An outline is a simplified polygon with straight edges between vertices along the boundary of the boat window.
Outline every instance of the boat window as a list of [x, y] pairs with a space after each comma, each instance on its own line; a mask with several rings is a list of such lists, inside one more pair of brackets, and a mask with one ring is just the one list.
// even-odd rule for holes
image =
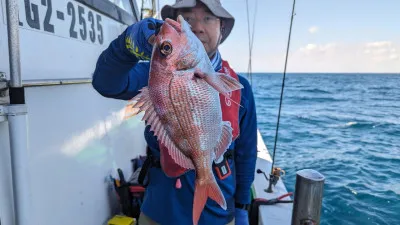
[[131, 15], [133, 16], [134, 15], [130, 1], [131, 0], [106, 0], [108, 1], [119, 7], [121, 9], [122, 9], [127, 12]]
[[89, 6], [110, 17], [118, 21], [127, 25], [131, 25], [139, 20], [139, 14], [136, 3], [131, 3], [132, 0], [75, 0]]

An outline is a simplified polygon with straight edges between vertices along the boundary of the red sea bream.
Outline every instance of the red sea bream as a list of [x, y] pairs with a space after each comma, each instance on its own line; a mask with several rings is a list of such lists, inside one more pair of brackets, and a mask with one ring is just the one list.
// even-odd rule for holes
[[[145, 111], [143, 118], [157, 137], [160, 144], [161, 162], [163, 170], [167, 176], [176, 177], [183, 174], [172, 169], [177, 167], [173, 163], [187, 170], [195, 169], [196, 174], [193, 209], [193, 223], [197, 224], [208, 197], [217, 202], [222, 208], [226, 210], [226, 201], [216, 181], [212, 171], [212, 163], [222, 155], [232, 142], [232, 129], [229, 122], [222, 120], [222, 114], [219, 93], [229, 97], [228, 93], [243, 88], [237, 80], [225, 74], [215, 72], [203, 45], [190, 29], [190, 25], [180, 16], [177, 21], [166, 19], [155, 39], [151, 60], [151, 65], [148, 86], [143, 88], [138, 95], [133, 98], [128, 106], [132, 116]], [[173, 160], [162, 160], [167, 156]]]

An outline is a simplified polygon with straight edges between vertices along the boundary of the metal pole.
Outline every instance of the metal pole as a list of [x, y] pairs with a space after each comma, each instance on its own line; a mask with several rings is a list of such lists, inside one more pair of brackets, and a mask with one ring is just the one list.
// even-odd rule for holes
[[322, 174], [314, 170], [308, 169], [297, 171], [294, 199], [291, 225], [320, 225], [320, 215], [322, 203], [323, 193], [323, 189], [325, 178]]
[[17, 0], [6, 0], [7, 26], [9, 50], [10, 74], [10, 104], [7, 109], [8, 120], [9, 124], [9, 133], [11, 153], [12, 174], [13, 186], [14, 211], [15, 217], [14, 221], [16, 225], [24, 225], [31, 224], [31, 194], [29, 168], [29, 153], [27, 123], [27, 109], [25, 104], [24, 91], [22, 83], [20, 61], [19, 21], [19, 9]]
[[8, 37], [9, 50], [10, 70], [10, 87], [22, 87], [22, 81], [20, 71], [21, 71], [20, 66], [20, 54], [19, 31], [19, 17], [18, 0], [6, 0], [7, 23]]
[[17, 104], [8, 106], [8, 116], [10, 139], [12, 169], [13, 191], [15, 215], [15, 225], [24, 225], [31, 224], [31, 198], [32, 198], [30, 184], [29, 159], [30, 155], [28, 146], [27, 117], [27, 109], [25, 104]]

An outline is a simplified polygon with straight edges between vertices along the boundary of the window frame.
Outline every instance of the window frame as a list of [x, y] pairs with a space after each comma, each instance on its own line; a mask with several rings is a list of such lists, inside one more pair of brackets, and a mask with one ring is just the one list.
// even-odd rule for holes
[[110, 17], [126, 25], [130, 25], [134, 23], [139, 21], [140, 17], [138, 7], [135, 0], [129, 0], [133, 14], [135, 14], [133, 16], [121, 8], [114, 4], [108, 0], [74, 0], [85, 5]]

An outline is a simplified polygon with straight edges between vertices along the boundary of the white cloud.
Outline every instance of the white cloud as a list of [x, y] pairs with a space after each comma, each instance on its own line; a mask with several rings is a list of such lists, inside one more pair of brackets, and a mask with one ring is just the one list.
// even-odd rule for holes
[[381, 62], [389, 60], [394, 60], [398, 59], [398, 55], [396, 53], [397, 49], [391, 41], [381, 41], [379, 42], [374, 42], [366, 43], [364, 48], [364, 52], [365, 54], [369, 54], [371, 58], [378, 62]]
[[299, 48], [299, 51], [304, 53], [308, 55], [311, 54], [318, 53], [322, 53], [333, 50], [335, 48], [336, 44], [334, 43], [327, 43], [329, 44], [320, 45], [312, 44], [308, 44], [304, 47]]
[[399, 58], [400, 57], [396, 54], [392, 54], [389, 56], [389, 60], [390, 59], [394, 60]]
[[314, 33], [315, 33], [320, 29], [316, 26], [313, 26], [308, 29], [309, 33], [313, 34]]
[[366, 44], [366, 47], [369, 48], [373, 48], [388, 47], [392, 45], [392, 42], [390, 41], [380, 41], [376, 42], [371, 42]]
[[300, 51], [306, 52], [311, 51], [317, 48], [317, 45], [313, 44], [308, 44], [304, 47], [300, 48]]
[[396, 43], [389, 41], [381, 41], [379, 42], [362, 43], [358, 44], [342, 43], [312, 44], [308, 44], [292, 52], [289, 61], [288, 70], [294, 71], [311, 72], [400, 72], [400, 61], [399, 56], [396, 52], [400, 50], [400, 43]]
[[[400, 42], [382, 41], [382, 42], [360, 43], [345, 43], [341, 42], [333, 43], [325, 43], [321, 44], [311, 43], [292, 49], [289, 54], [287, 72], [372, 72], [383, 73], [387, 72], [400, 73]], [[253, 72], [282, 72], [284, 68], [285, 56], [286, 47], [282, 46], [282, 50], [271, 53], [264, 49], [260, 48], [255, 49], [253, 53], [252, 64], [252, 68]], [[236, 71], [241, 72], [247, 71], [248, 61], [248, 57], [238, 56], [238, 52], [246, 52], [246, 48], [242, 46], [235, 49], [223, 49], [222, 54], [225, 59], [233, 66]]]

